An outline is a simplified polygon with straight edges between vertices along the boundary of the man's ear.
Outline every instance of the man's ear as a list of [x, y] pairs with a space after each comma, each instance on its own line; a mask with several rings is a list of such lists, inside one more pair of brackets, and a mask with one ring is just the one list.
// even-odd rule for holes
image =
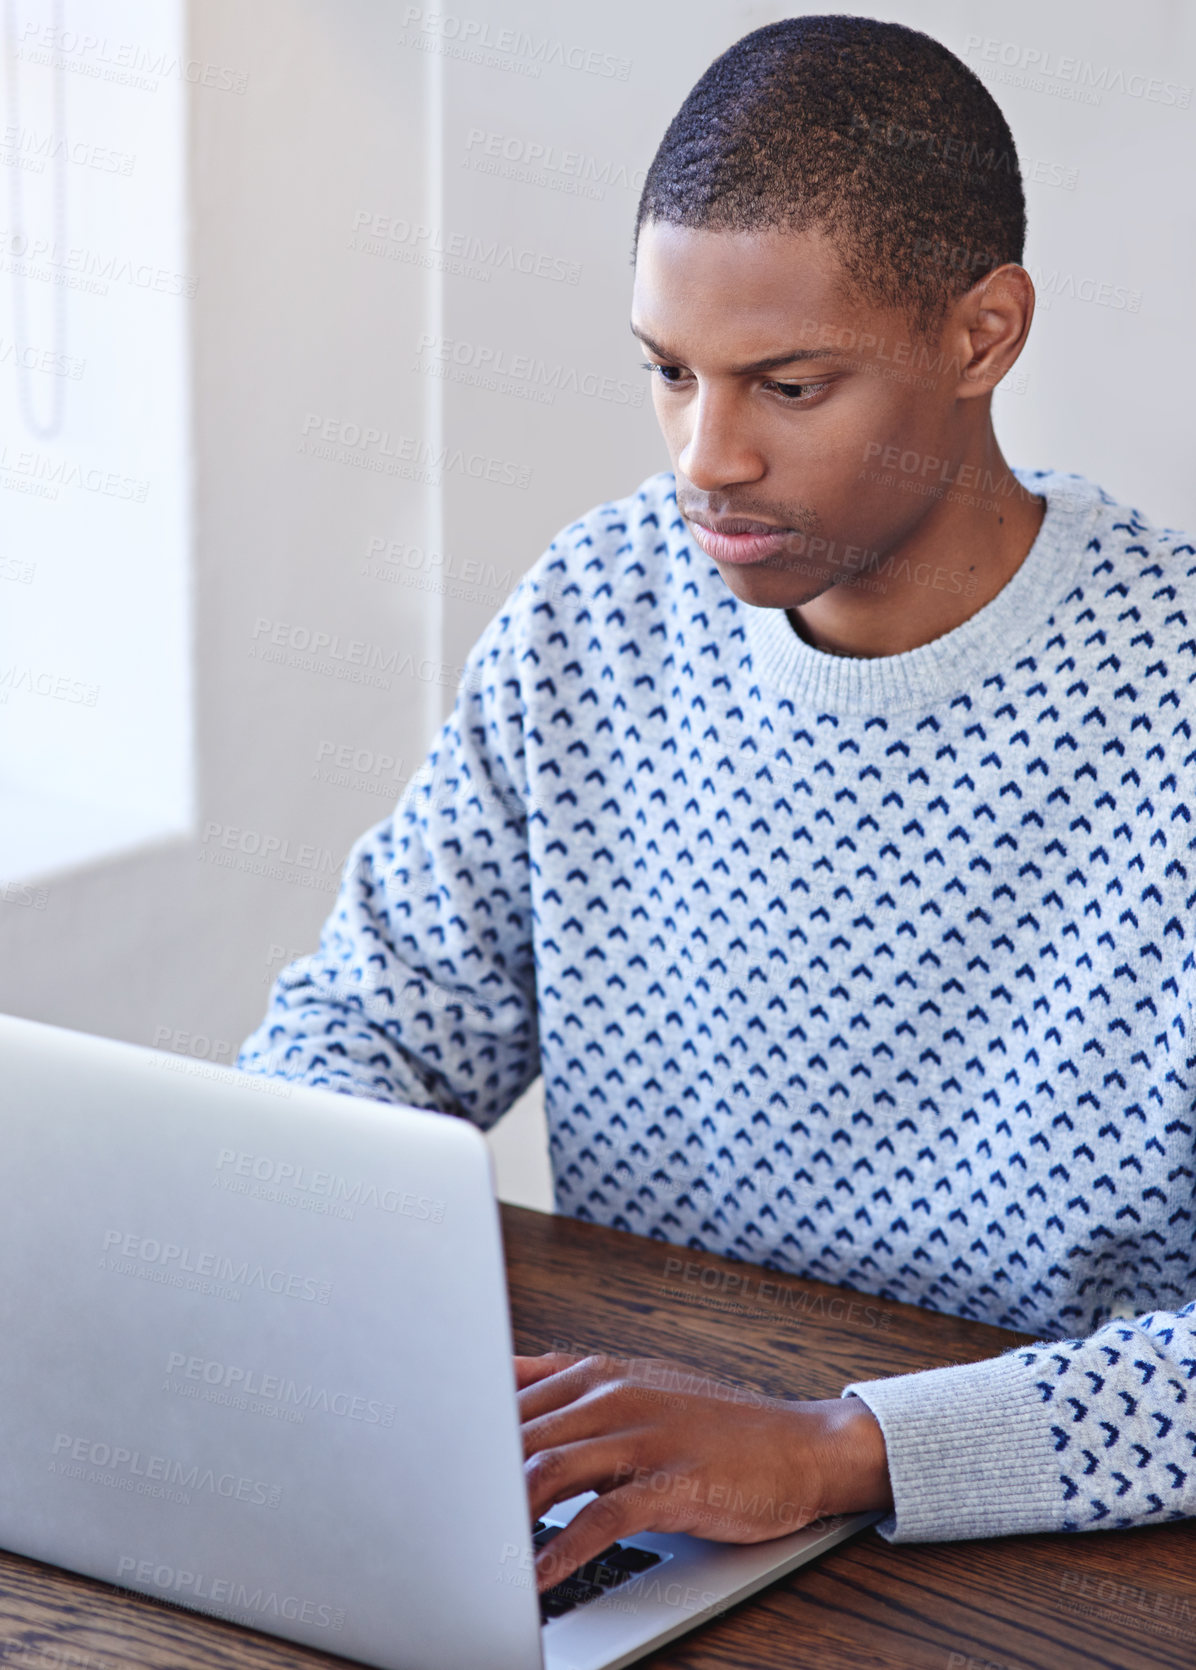
[[983, 276], [955, 305], [949, 330], [956, 347], [961, 369], [955, 392], [958, 399], [973, 399], [989, 394], [1014, 365], [1025, 343], [1033, 317], [1036, 293], [1027, 269], [1015, 263], [1006, 263]]

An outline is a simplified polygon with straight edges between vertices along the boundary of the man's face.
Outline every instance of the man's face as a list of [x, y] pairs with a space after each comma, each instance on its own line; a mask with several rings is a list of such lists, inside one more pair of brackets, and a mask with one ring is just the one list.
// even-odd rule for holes
[[[648, 221], [640, 233], [631, 322], [651, 364], [655, 410], [673, 463], [679, 509], [732, 592], [745, 603], [787, 609], [807, 603], [834, 585], [852, 586], [914, 532], [939, 503], [920, 469], [896, 478], [882, 467], [886, 448], [934, 462], [959, 458], [965, 443], [955, 395], [960, 372], [958, 330], [930, 343], [914, 338], [903, 315], [849, 300], [837, 249], [824, 233], [715, 233]], [[770, 525], [752, 537], [751, 523]], [[723, 538], [710, 530], [726, 522]]]

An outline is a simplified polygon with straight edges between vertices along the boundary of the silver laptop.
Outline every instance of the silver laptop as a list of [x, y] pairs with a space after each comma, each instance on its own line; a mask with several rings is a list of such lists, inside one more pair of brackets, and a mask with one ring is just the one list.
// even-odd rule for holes
[[[544, 1622], [536, 1592], [500, 1231], [488, 1148], [479, 1130], [456, 1118], [343, 1096], [0, 1015], [0, 1342], [0, 1546], [108, 1582], [389, 1670], [616, 1670], [825, 1551], [881, 1515], [848, 1515], [763, 1544], [735, 1546], [679, 1535], [635, 1535], [577, 1599]], [[535, 1546], [593, 1497], [587, 1492], [547, 1514]]]

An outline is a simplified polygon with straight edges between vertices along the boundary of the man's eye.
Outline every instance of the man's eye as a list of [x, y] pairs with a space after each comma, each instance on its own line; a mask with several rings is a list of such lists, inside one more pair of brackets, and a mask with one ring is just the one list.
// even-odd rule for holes
[[[819, 382], [797, 383], [770, 381], [762, 385], [767, 389], [777, 392], [784, 402], [793, 404], [804, 403], [823, 391], [827, 385]], [[686, 374], [680, 366], [643, 361], [641, 365], [667, 386], [676, 387], [684, 378]]]
[[808, 398], [822, 390], [826, 385], [819, 383], [789, 383], [773, 382], [767, 385], [774, 389], [792, 403], [798, 403], [804, 398]]
[[681, 374], [680, 368], [676, 366], [644, 361], [643, 366], [651, 372], [659, 373], [659, 380], [671, 385], [675, 379], [667, 373], [674, 373]]

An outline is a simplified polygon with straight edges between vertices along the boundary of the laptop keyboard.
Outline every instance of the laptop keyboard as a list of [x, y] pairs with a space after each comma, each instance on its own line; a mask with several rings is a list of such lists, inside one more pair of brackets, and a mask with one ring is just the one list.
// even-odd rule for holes
[[[559, 1618], [577, 1607], [600, 1597], [662, 1561], [662, 1555], [616, 1541], [560, 1583], [541, 1594], [539, 1598], [542, 1624]], [[532, 1537], [534, 1549], [538, 1552], [548, 1545], [564, 1528], [541, 1521], [534, 1523]]]

